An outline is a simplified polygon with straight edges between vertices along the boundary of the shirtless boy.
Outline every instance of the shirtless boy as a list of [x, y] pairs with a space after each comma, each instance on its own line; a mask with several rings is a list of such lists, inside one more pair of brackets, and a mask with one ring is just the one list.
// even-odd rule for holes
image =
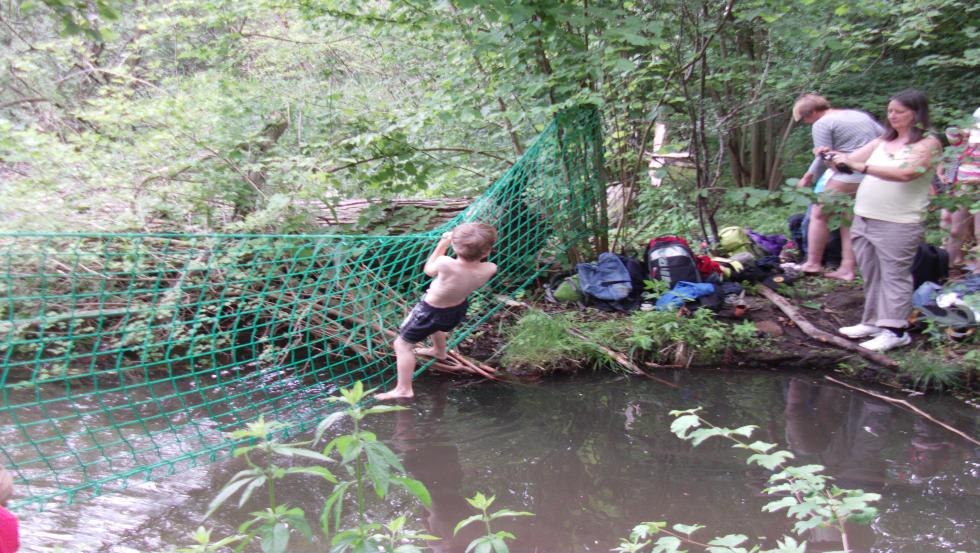
[[[397, 383], [394, 389], [376, 396], [378, 400], [413, 397], [412, 378], [416, 365], [416, 352], [413, 346], [431, 336], [433, 348], [419, 349], [417, 353], [443, 360], [447, 357], [447, 332], [459, 324], [466, 314], [468, 296], [488, 281], [497, 271], [496, 264], [480, 261], [489, 254], [497, 236], [496, 228], [482, 223], [467, 223], [458, 226], [442, 236], [423, 268], [425, 274], [434, 278], [422, 300], [413, 308], [400, 327], [398, 336], [393, 343], [397, 364]], [[456, 258], [445, 255], [452, 244]]]

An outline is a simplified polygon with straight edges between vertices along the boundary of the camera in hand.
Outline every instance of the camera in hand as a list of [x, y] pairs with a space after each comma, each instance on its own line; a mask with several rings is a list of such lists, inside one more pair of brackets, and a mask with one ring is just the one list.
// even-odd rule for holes
[[830, 165], [838, 172], [844, 174], [853, 174], [853, 169], [847, 165], [842, 163], [834, 163], [835, 154], [828, 152], [820, 153], [820, 157]]

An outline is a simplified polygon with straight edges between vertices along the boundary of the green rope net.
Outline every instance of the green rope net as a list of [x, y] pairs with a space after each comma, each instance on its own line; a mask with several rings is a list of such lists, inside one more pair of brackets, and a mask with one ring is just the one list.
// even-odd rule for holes
[[498, 275], [471, 297], [468, 319], [450, 335], [453, 346], [499, 309], [498, 294], [514, 294], [540, 276], [546, 265], [539, 260], [543, 255], [560, 255], [604, 227], [600, 127], [596, 109], [575, 109], [560, 114], [513, 167], [453, 221], [424, 234], [397, 236], [311, 235], [16, 234], [0, 234], [0, 362], [3, 404], [0, 414], [0, 463], [14, 474], [18, 506], [63, 501], [120, 490], [135, 480], [157, 479], [229, 455], [236, 443], [227, 434], [262, 416], [287, 424], [285, 434], [304, 431], [331, 408], [324, 399], [357, 379], [369, 386], [392, 386], [395, 375], [391, 342], [402, 319], [430, 281], [420, 270], [441, 233], [462, 222], [481, 221], [497, 226], [500, 237], [490, 259], [499, 265]]

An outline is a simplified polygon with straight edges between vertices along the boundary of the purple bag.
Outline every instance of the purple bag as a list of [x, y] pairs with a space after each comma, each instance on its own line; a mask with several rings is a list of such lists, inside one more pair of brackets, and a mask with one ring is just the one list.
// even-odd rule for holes
[[755, 232], [750, 229], [746, 229], [746, 232], [753, 242], [762, 249], [769, 255], [778, 256], [788, 240], [784, 235], [778, 234], [773, 234], [765, 235]]

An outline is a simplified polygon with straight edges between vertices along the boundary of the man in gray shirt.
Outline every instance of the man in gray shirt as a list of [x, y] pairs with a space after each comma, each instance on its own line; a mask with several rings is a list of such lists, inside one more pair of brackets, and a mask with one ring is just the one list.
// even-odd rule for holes
[[[864, 175], [857, 173], [846, 173], [839, 170], [820, 155], [821, 151], [852, 152], [882, 134], [883, 128], [868, 113], [857, 110], [832, 108], [829, 102], [821, 96], [813, 94], [804, 94], [793, 105], [793, 119], [812, 125], [812, 131], [814, 160], [800, 181], [798, 187], [808, 187], [817, 179], [814, 191], [819, 194], [845, 194], [853, 196]], [[807, 258], [800, 270], [806, 274], [820, 274], [823, 270], [822, 259], [829, 236], [828, 220], [834, 213], [820, 204], [813, 204], [810, 210], [807, 234]], [[841, 263], [836, 271], [825, 273], [825, 276], [845, 280], [853, 280], [856, 275], [856, 265], [848, 225], [841, 223]]]

